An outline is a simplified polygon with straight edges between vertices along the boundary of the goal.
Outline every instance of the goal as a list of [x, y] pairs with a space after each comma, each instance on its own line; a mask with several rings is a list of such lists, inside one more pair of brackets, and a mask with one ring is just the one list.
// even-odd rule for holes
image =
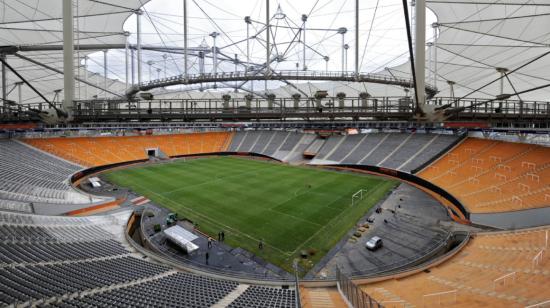
[[367, 189], [360, 189], [359, 191], [355, 192], [352, 196], [352, 201], [351, 199], [352, 206], [355, 206], [357, 202], [359, 202], [365, 198], [367, 194]]

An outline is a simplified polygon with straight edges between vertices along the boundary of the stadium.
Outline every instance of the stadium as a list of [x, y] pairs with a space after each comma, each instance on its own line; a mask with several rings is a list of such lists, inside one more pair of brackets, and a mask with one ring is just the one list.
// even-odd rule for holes
[[0, 6], [0, 274], [0, 307], [550, 307], [550, 98], [549, 4], [542, 0], [417, 0], [413, 1], [283, 0], [115, 0], [4, 0]]

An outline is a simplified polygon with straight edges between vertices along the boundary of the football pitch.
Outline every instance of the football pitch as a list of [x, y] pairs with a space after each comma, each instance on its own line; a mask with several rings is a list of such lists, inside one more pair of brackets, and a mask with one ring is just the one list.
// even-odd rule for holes
[[[289, 271], [293, 268], [291, 263], [304, 251], [309, 253], [308, 261], [300, 263], [307, 270], [332, 248], [354, 225], [358, 220], [363, 215], [396, 185], [395, 181], [367, 175], [333, 171], [318, 168], [290, 166], [278, 163], [235, 157], [215, 157], [175, 161], [171, 163], [134, 167], [106, 172], [107, 179], [114, 184], [128, 188], [177, 213], [179, 218], [186, 218], [198, 224], [200, 230], [216, 239], [219, 231], [224, 230], [226, 243], [234, 247], [242, 247]], [[352, 205], [352, 195], [361, 189], [368, 190], [363, 199]], [[260, 238], [264, 244], [264, 250], [257, 249]]]

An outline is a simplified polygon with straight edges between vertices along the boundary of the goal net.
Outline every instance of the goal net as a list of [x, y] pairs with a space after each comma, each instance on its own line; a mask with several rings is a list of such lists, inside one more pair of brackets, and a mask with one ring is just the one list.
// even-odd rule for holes
[[354, 206], [359, 202], [364, 199], [367, 195], [367, 189], [360, 189], [359, 191], [355, 192], [352, 196], [352, 206]]

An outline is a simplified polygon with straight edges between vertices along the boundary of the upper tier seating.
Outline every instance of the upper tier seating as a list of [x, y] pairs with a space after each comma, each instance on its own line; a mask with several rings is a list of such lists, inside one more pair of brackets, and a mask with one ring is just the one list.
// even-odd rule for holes
[[428, 307], [432, 306], [457, 307], [523, 307], [546, 301], [550, 298], [550, 257], [547, 253], [548, 245], [545, 238], [550, 231], [548, 227], [542, 229], [500, 233], [481, 233], [472, 238], [467, 246], [450, 259], [436, 266], [404, 278], [390, 279], [361, 286], [369, 295], [386, 307]]
[[10, 200], [13, 202], [2, 202], [2, 207], [13, 210], [18, 210], [18, 207], [28, 212], [29, 205], [24, 206], [30, 202], [39, 203], [53, 203], [58, 204], [75, 203], [89, 203], [89, 197], [83, 195], [71, 189], [68, 179], [71, 175], [81, 169], [81, 167], [47, 154], [15, 141], [9, 140], [0, 140], [0, 200]]
[[[179, 272], [166, 266], [151, 262], [130, 250], [124, 240], [125, 224], [131, 211], [120, 212], [112, 215], [81, 218], [30, 215], [0, 211], [0, 284], [0, 307], [15, 304], [24, 306], [65, 307], [208, 307], [222, 302], [226, 305], [242, 307], [242, 303], [257, 302], [258, 307], [291, 307], [295, 300], [294, 290], [246, 285], [231, 281], [202, 277], [197, 275]], [[231, 293], [236, 291], [235, 296], [226, 298]]]
[[291, 162], [300, 160], [305, 150], [315, 138], [315, 135], [286, 131], [253, 131], [237, 132], [234, 136], [228, 151], [233, 152], [249, 152], [266, 155], [285, 162]]
[[[340, 136], [332, 136], [325, 140], [323, 145], [316, 149], [317, 154], [311, 164], [352, 164], [375, 165], [409, 172], [423, 165], [455, 142], [458, 137], [453, 135], [423, 134], [374, 133]], [[234, 152], [251, 152], [266, 155], [287, 162], [291, 162], [299, 159], [310, 145], [316, 140], [315, 135], [301, 133], [281, 131], [246, 131], [236, 133], [228, 150]]]
[[474, 138], [467, 138], [463, 142], [420, 173], [419, 176], [443, 188], [456, 197], [473, 213], [481, 213], [502, 212], [549, 206], [550, 202], [550, 148], [532, 144], [516, 143]]
[[370, 134], [363, 134], [340, 136], [331, 136], [320, 150], [318, 154], [312, 162], [312, 164], [342, 164], [379, 166], [403, 171], [410, 172], [420, 167], [436, 156], [458, 140], [458, 136], [450, 135], [430, 134], [414, 133], [410, 134], [398, 133], [372, 133]]
[[232, 134], [225, 132], [210, 132], [208, 133], [198, 133], [140, 136], [100, 137], [51, 138], [39, 139], [24, 139], [25, 142], [38, 148], [82, 165], [87, 166], [98, 166], [130, 161], [147, 159], [147, 149], [154, 149], [158, 148], [164, 155], [171, 156], [218, 152], [225, 151]]

